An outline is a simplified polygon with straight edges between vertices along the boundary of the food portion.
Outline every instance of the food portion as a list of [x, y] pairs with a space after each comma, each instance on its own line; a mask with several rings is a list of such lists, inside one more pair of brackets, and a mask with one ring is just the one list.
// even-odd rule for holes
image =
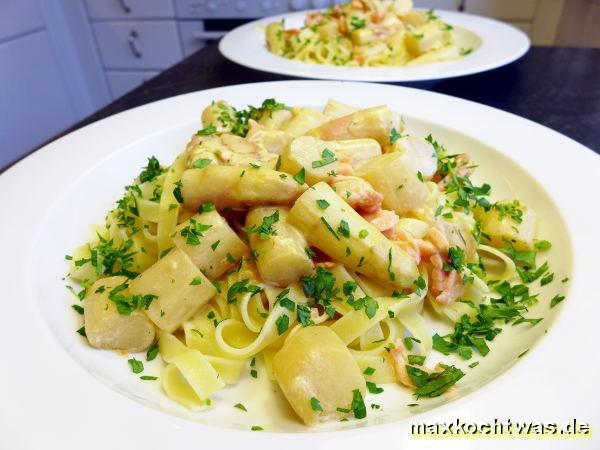
[[[128, 353], [146, 352], [127, 359], [132, 372], [145, 381], [157, 381], [170, 399], [195, 412], [211, 407], [215, 393], [263, 376], [270, 380], [303, 423], [309, 426], [329, 420], [359, 420], [377, 412], [377, 396], [392, 383], [422, 401], [460, 389], [460, 380], [492, 351], [495, 337], [507, 326], [533, 327], [543, 318], [530, 316], [527, 309], [539, 300], [532, 283], [549, 284], [554, 280], [547, 263], [538, 263], [552, 244], [537, 237], [537, 217], [533, 209], [515, 198], [494, 200], [490, 183], [476, 184], [469, 178], [477, 166], [467, 154], [451, 152], [431, 136], [414, 135], [397, 113], [384, 105], [347, 105], [331, 99], [322, 111], [302, 106], [292, 107], [268, 98], [260, 106], [239, 110], [221, 100], [208, 105], [202, 115], [202, 126], [169, 167], [152, 157], [94, 233], [96, 237], [67, 257], [71, 265], [69, 277], [81, 287], [73, 309], [83, 315], [84, 324], [78, 331], [95, 348]], [[442, 336], [433, 331], [431, 314], [448, 324], [451, 332]], [[145, 373], [144, 361], [160, 360], [161, 372]], [[565, 298], [552, 298], [552, 308]], [[242, 402], [233, 406], [249, 412]]]
[[322, 11], [312, 12], [307, 15], [303, 28], [285, 28], [285, 21], [271, 23], [267, 27], [265, 36], [268, 50], [273, 54], [290, 59], [309, 63], [342, 66], [399, 66], [423, 64], [455, 59], [470, 53], [472, 49], [460, 48], [456, 43], [455, 31], [451, 25], [441, 20], [433, 10], [426, 11], [414, 10], [412, 0], [353, 0]]

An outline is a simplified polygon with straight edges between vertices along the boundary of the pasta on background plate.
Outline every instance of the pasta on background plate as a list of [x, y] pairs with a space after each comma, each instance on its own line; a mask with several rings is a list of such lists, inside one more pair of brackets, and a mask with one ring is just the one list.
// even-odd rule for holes
[[272, 23], [267, 26], [265, 36], [268, 50], [273, 54], [294, 60], [310, 63], [343, 66], [396, 66], [415, 65], [457, 59], [471, 52], [472, 48], [461, 48], [456, 44], [455, 32], [452, 26], [442, 21], [432, 10], [426, 11], [413, 10], [413, 0], [354, 0], [325, 10], [309, 13], [302, 28], [285, 29], [285, 21]]
[[[256, 358], [262, 358], [269, 379], [276, 383], [299, 418], [307, 425], [328, 420], [366, 417], [365, 397], [383, 392], [382, 384], [397, 383], [421, 398], [442, 396], [466, 374], [456, 364], [430, 363], [431, 350], [468, 360], [477, 355], [484, 357], [503, 324], [533, 326], [542, 319], [526, 317], [528, 307], [538, 300], [526, 284], [549, 277], [547, 264], [536, 267], [536, 254], [549, 250], [550, 242], [536, 240], [536, 213], [516, 199], [492, 202], [490, 184], [474, 185], [469, 176], [476, 167], [465, 153], [452, 154], [431, 136], [417, 136], [407, 130], [399, 114], [382, 105], [360, 109], [330, 99], [323, 111], [301, 106], [291, 107], [267, 98], [260, 106], [239, 110], [219, 99], [202, 111], [202, 128], [191, 137], [185, 150], [167, 167], [152, 156], [101, 226], [95, 227], [95, 238], [66, 258], [71, 262], [70, 278], [83, 286], [74, 309], [83, 315], [85, 325], [79, 330], [92, 347], [131, 353], [145, 351], [148, 362], [160, 356], [166, 366], [158, 376], [144, 374], [143, 358], [129, 358], [130, 369], [144, 380], [156, 380], [171, 399], [194, 411], [208, 408], [213, 393], [243, 381], [243, 373], [256, 377]], [[453, 332], [443, 337], [432, 333], [423, 312], [425, 306], [455, 326]]]

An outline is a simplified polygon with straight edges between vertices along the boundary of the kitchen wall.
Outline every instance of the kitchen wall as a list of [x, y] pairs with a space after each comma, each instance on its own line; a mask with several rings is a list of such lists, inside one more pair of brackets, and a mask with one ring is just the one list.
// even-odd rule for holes
[[[22, 0], [0, 0], [0, 170], [63, 130], [112, 100], [117, 98], [199, 49], [228, 30], [244, 21], [263, 16], [314, 7], [323, 8], [344, 0]], [[586, 14], [588, 4], [597, 4], [598, 0], [449, 0], [415, 0], [416, 6], [461, 11], [495, 17], [513, 24], [530, 35], [534, 44], [553, 45], [558, 34], [563, 43], [588, 44], [576, 30], [584, 20], [590, 34], [598, 34], [598, 29]], [[571, 11], [574, 18], [561, 25], [562, 11]]]

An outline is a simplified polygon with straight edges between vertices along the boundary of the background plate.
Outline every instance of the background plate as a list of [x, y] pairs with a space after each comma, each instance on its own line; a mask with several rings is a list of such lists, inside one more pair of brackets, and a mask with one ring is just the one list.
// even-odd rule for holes
[[505, 65], [523, 56], [530, 47], [530, 40], [523, 32], [512, 26], [495, 20], [470, 14], [436, 10], [436, 14], [455, 27], [459, 46], [466, 48], [477, 47], [474, 52], [457, 60], [405, 67], [347, 67], [311, 64], [291, 60], [274, 55], [267, 50], [265, 40], [265, 27], [270, 23], [284, 19], [286, 28], [301, 27], [309, 10], [300, 12], [269, 17], [245, 24], [229, 32], [219, 43], [219, 49], [225, 57], [239, 64], [258, 70], [297, 77], [357, 81], [404, 82], [448, 78], [472, 74], [489, 70]]

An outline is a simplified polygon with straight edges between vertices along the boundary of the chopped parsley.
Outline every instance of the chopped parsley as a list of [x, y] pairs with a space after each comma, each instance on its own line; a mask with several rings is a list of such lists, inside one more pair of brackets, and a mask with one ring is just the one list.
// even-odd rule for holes
[[227, 293], [227, 300], [229, 304], [237, 304], [237, 295], [244, 293], [250, 293], [254, 295], [260, 292], [262, 288], [258, 287], [260, 286], [248, 284], [250, 279], [243, 279], [245, 280], [238, 281], [232, 284]]
[[139, 178], [140, 183], [149, 182], [155, 180], [159, 176], [167, 170], [162, 168], [161, 168], [160, 164], [157, 158], [152, 155], [148, 160], [147, 166], [143, 168], [142, 172], [140, 173]]
[[350, 232], [349, 225], [347, 221], [342, 219], [338, 227], [337, 232], [341, 235], [347, 238], [351, 237], [350, 236]]
[[399, 139], [403, 137], [396, 129], [397, 128], [392, 128], [389, 139], [392, 146], [393, 145], [399, 140]]
[[311, 407], [313, 411], [318, 412], [322, 412], [323, 410], [323, 409], [319, 401], [316, 397], [312, 397], [310, 400]]
[[193, 165], [194, 168], [201, 169], [206, 167], [212, 163], [213, 161], [210, 159], [206, 158], [202, 158], [202, 159], [195, 160], [192, 165]]
[[324, 210], [328, 208], [331, 205], [326, 200], [322, 199], [317, 199], [316, 202], [320, 209]]
[[159, 345], [158, 341], [154, 343], [148, 348], [148, 349], [146, 353], [146, 361], [150, 361], [154, 360], [157, 356], [159, 351]]
[[272, 215], [263, 217], [261, 225], [258, 226], [254, 225], [251, 228], [247, 227], [242, 227], [242, 230], [250, 234], [258, 234], [261, 239], [266, 240], [271, 236], [277, 235], [277, 231], [272, 226], [279, 221], [279, 212], [277, 209]]
[[538, 251], [545, 251], [549, 250], [552, 246], [552, 245], [549, 241], [545, 240], [539, 240], [534, 242], [534, 248]]
[[202, 281], [200, 276], [196, 276], [189, 284], [193, 286], [200, 285]]
[[249, 105], [247, 110], [237, 110], [232, 107], [229, 109], [224, 105], [218, 118], [219, 122], [230, 129], [232, 133], [242, 137], [247, 135], [249, 128], [249, 120], [259, 121], [265, 114], [271, 115], [273, 111], [285, 109], [289, 109], [286, 105], [278, 102], [275, 99], [271, 98], [269, 99], [265, 99], [260, 107], [256, 107]]
[[202, 234], [213, 226], [211, 225], [201, 224], [194, 219], [190, 219], [190, 224], [181, 229], [180, 234], [181, 236], [186, 238], [186, 244], [192, 246], [198, 246], [201, 242], [200, 238], [205, 236]]
[[74, 304], [70, 306], [79, 314], [82, 315], [84, 314], [84, 309], [80, 305]]
[[362, 373], [368, 376], [373, 375], [375, 372], [377, 370], [371, 367], [367, 367]]
[[428, 374], [420, 369], [410, 366], [406, 366], [409, 376], [417, 388], [413, 394], [418, 398], [423, 397], [437, 397], [445, 392], [465, 375], [461, 370], [453, 366], [441, 364], [443, 372], [435, 372]]
[[384, 389], [380, 387], [378, 387], [375, 383], [367, 381], [366, 384], [368, 391], [373, 394], [379, 394], [385, 391], [384, 390]]
[[366, 417], [366, 409], [362, 395], [358, 389], [354, 389], [353, 392], [353, 397], [350, 410], [353, 412], [355, 418], [362, 419]]
[[128, 362], [130, 366], [133, 373], [138, 374], [142, 372], [143, 372], [144, 368], [143, 362], [138, 360], [134, 357], [130, 359], [129, 358]]
[[303, 167], [292, 177], [299, 185], [303, 185], [305, 182], [305, 168]]
[[475, 186], [467, 175], [461, 176], [457, 174], [456, 169], [460, 166], [457, 157], [460, 155], [450, 155], [443, 146], [433, 139], [432, 135], [428, 135], [425, 140], [434, 147], [438, 160], [437, 174], [442, 178], [449, 178], [446, 187], [446, 194], [456, 193], [456, 198], [450, 205], [456, 210], [463, 210], [467, 213], [473, 206], [481, 206], [486, 212], [493, 206], [486, 197], [490, 195], [491, 191], [491, 186], [485, 182], [482, 186]]
[[119, 285], [118, 285], [111, 290], [108, 295], [109, 300], [115, 302], [118, 313], [124, 315], [129, 315], [138, 308], [147, 310], [154, 299], [158, 299], [158, 296], [151, 294], [147, 294], [143, 295], [139, 294], [131, 295], [124, 295], [123, 292], [130, 286], [125, 282]]
[[233, 406], [236, 408], [242, 410], [242, 411], [247, 412], [247, 411], [246, 407], [242, 404], [240, 403], [238, 403]]
[[289, 316], [284, 314], [285, 315], [281, 315], [276, 321], [276, 324], [278, 335], [281, 335], [287, 331], [289, 327]]
[[326, 227], [336, 239], [336, 240], [340, 240], [340, 238], [336, 232], [328, 222], [323, 216], [321, 216], [321, 220], [324, 224]]
[[364, 19], [360, 19], [356, 16], [352, 16], [350, 22], [350, 26], [353, 30], [357, 30], [366, 26], [368, 20]]
[[558, 295], [558, 294], [552, 298], [550, 303], [550, 307], [553, 308], [565, 299], [566, 297], [562, 295]]
[[330, 150], [326, 148], [322, 151], [321, 158], [321, 160], [313, 161], [312, 164], [312, 168], [320, 168], [333, 163], [338, 160], [337, 159], [336, 155]]
[[202, 129], [197, 131], [196, 135], [201, 136], [206, 136], [214, 134], [218, 131], [217, 130], [215, 126], [211, 124], [206, 127]]
[[158, 379], [158, 377], [154, 376], [146, 375], [142, 375], [144, 376], [140, 376], [141, 381], [142, 380], [149, 381], [153, 381]]

